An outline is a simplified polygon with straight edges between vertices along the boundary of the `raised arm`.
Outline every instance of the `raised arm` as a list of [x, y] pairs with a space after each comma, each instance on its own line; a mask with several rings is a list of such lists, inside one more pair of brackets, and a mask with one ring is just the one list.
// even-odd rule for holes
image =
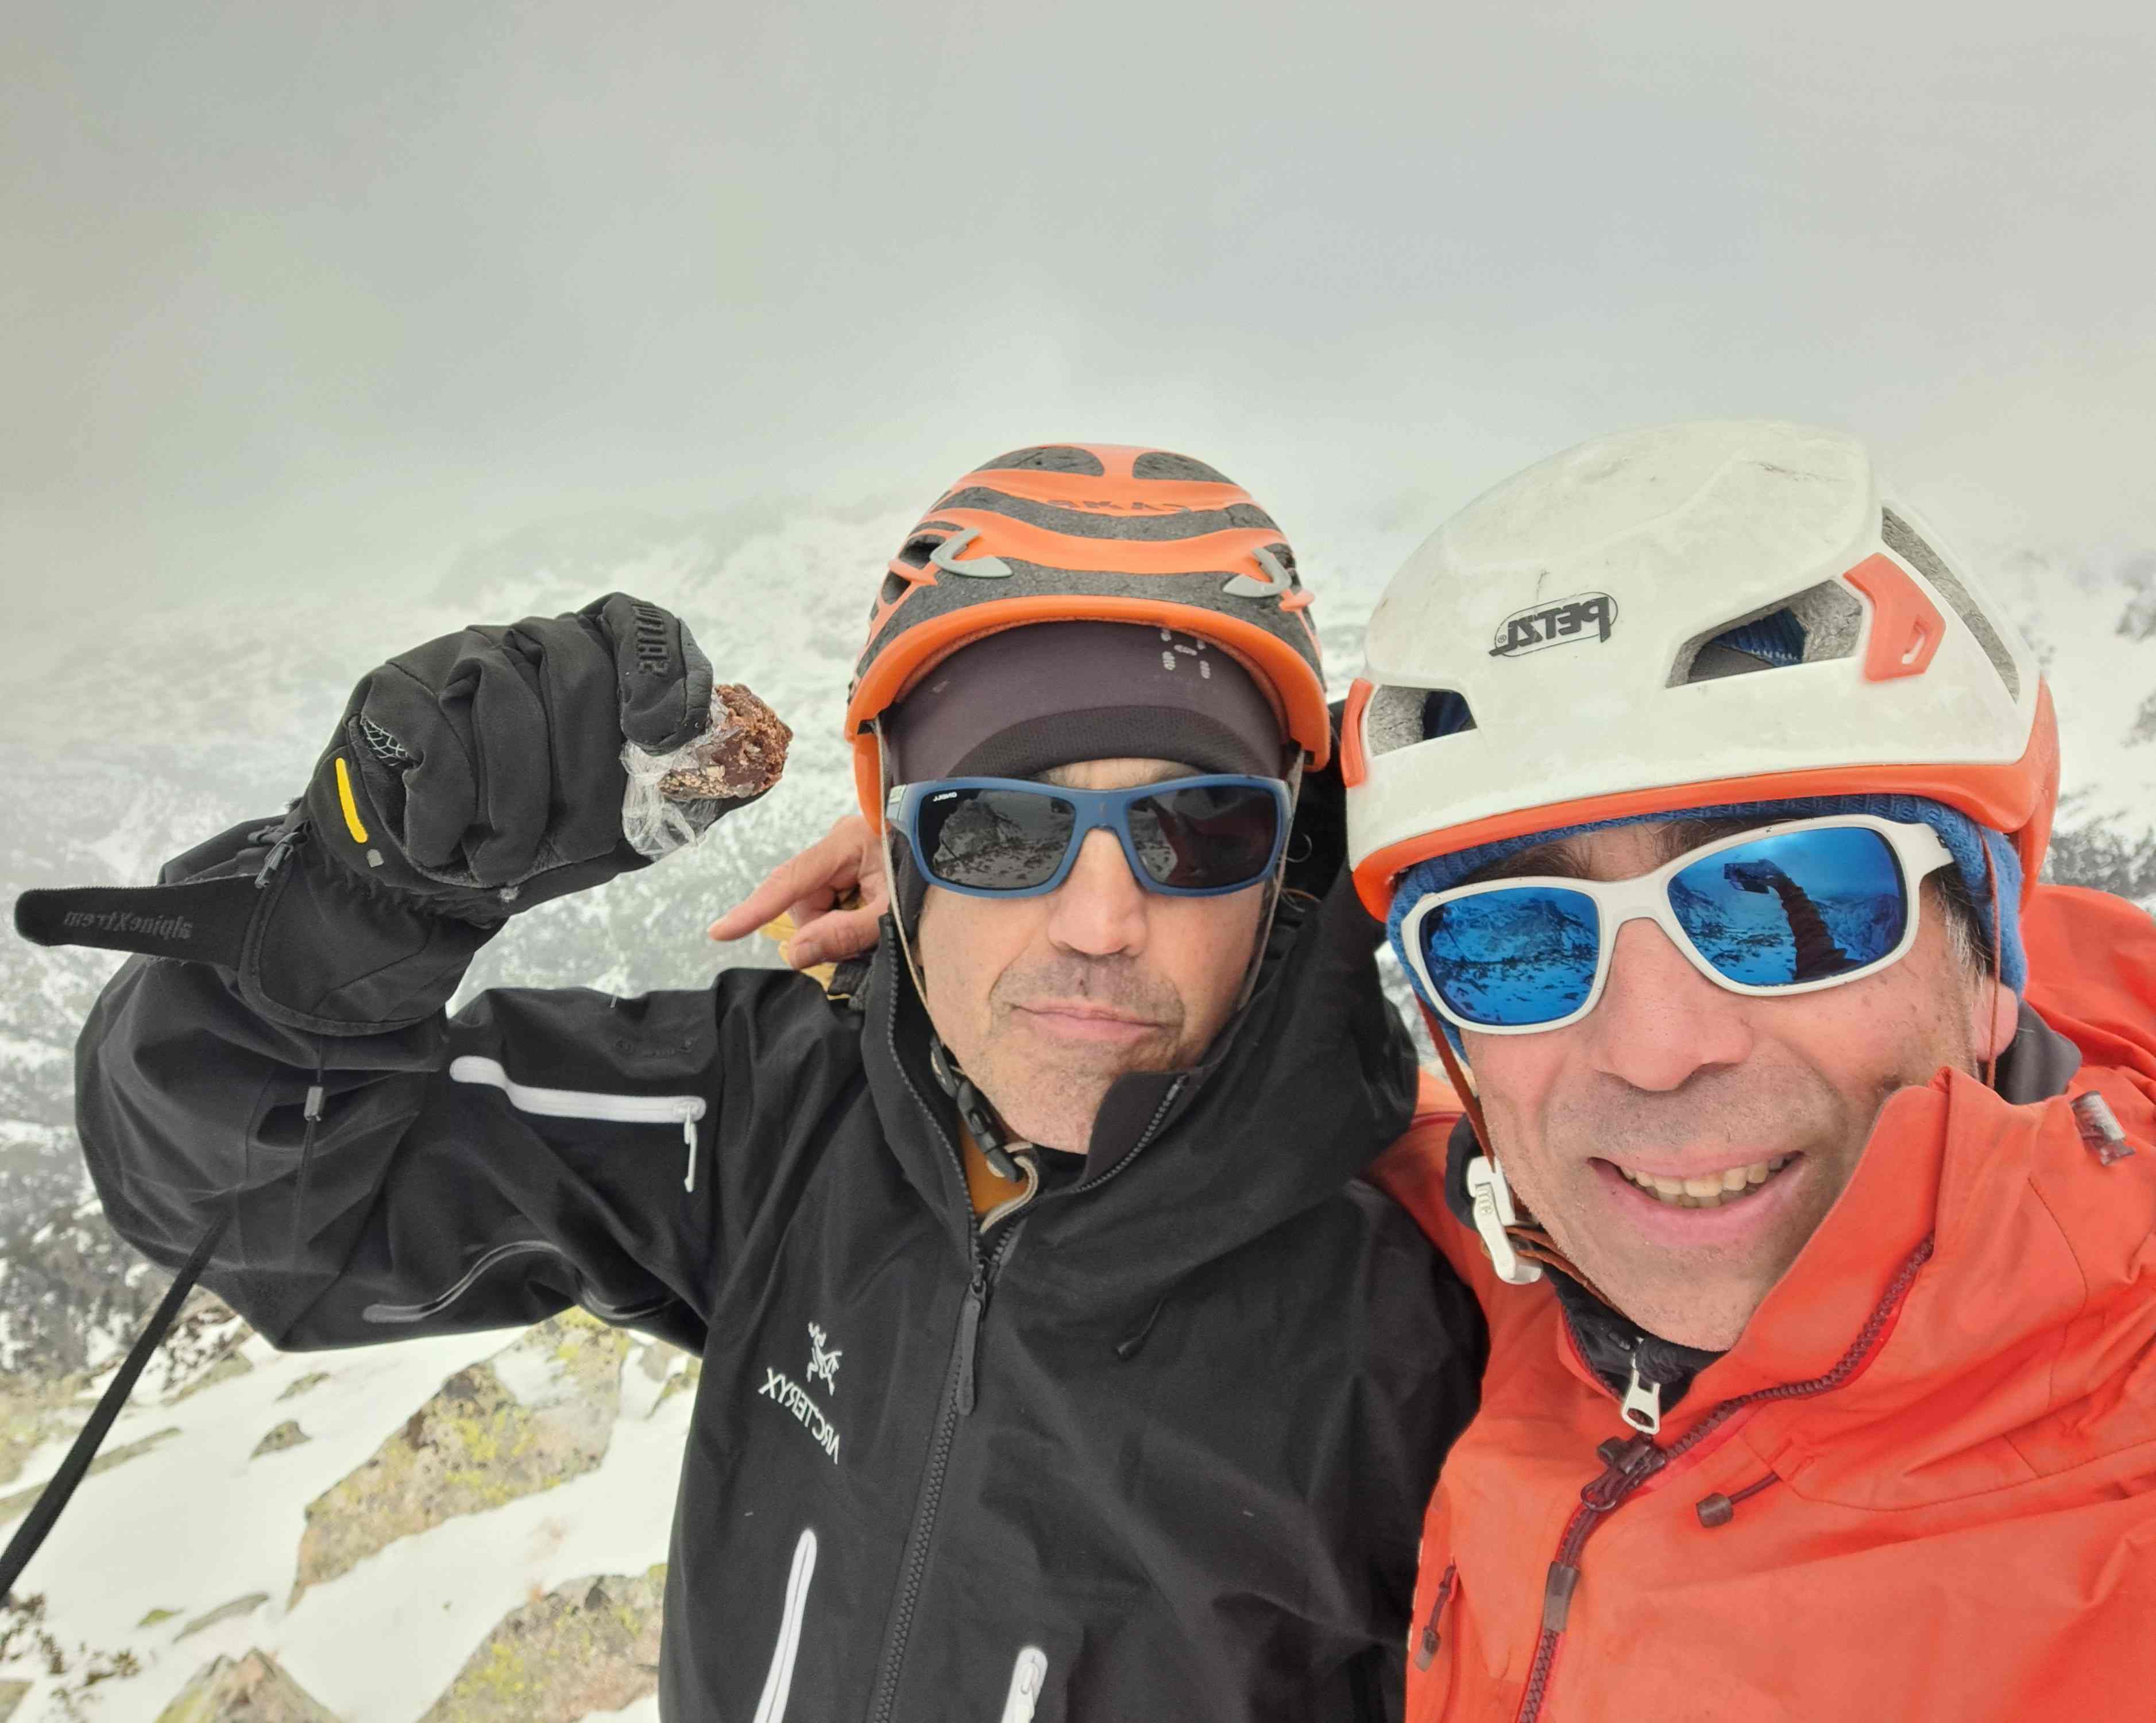
[[[770, 1177], [759, 1152], [853, 1083], [852, 1029], [798, 977], [735, 971], [712, 989], [619, 1000], [588, 991], [495, 990], [449, 1020], [443, 1010], [473, 956], [511, 914], [649, 863], [623, 838], [624, 738], [660, 751], [691, 740], [710, 714], [711, 670], [675, 618], [618, 594], [571, 616], [465, 630], [405, 653], [363, 679], [304, 794], [284, 819], [234, 828], [167, 865], [162, 885], [135, 892], [41, 894], [21, 916], [28, 932], [152, 951], [125, 965], [95, 1008], [79, 1046], [79, 1120], [85, 1154], [113, 1224], [153, 1259], [177, 1263], [221, 1212], [232, 1218], [205, 1279], [281, 1346], [331, 1346], [536, 1320], [572, 1303], [694, 1343], [725, 1253]], [[706, 819], [741, 803], [716, 798], [694, 811]]]

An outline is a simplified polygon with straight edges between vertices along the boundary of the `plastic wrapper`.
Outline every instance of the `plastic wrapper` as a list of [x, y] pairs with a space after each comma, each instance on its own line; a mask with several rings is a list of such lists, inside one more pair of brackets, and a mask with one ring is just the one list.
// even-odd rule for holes
[[714, 688], [711, 725], [707, 731], [681, 748], [659, 754], [625, 743], [620, 757], [628, 777], [623, 813], [624, 833], [638, 853], [655, 859], [696, 843], [727, 808], [771, 789], [783, 774], [793, 731], [769, 707], [743, 685], [721, 685]]

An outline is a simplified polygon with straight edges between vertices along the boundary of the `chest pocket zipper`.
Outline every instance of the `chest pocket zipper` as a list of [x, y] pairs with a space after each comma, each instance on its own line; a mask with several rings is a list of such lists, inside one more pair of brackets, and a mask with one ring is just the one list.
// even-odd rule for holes
[[1039, 1647], [1027, 1646], [1018, 1652], [1008, 1693], [999, 1723], [1032, 1723], [1044, 1688], [1049, 1660]]
[[1427, 1617], [1415, 1635], [1412, 1648], [1415, 1669], [1426, 1671], [1435, 1661], [1442, 1644], [1440, 1623], [1447, 1605], [1450, 1601], [1457, 1586], [1457, 1567], [1455, 1562], [1448, 1564], [1439, 1580]]
[[705, 1099], [696, 1095], [644, 1096], [523, 1085], [511, 1078], [499, 1061], [475, 1054], [453, 1059], [448, 1071], [452, 1081], [499, 1089], [514, 1109], [531, 1115], [633, 1124], [669, 1124], [680, 1126], [686, 1147], [684, 1190], [695, 1190], [698, 1143], [696, 1126], [707, 1110]]
[[802, 1624], [819, 1546], [814, 1529], [804, 1529], [797, 1542], [786, 1587], [779, 1631], [753, 1723], [782, 1723], [790, 1696], [790, 1689], [799, 1649]]

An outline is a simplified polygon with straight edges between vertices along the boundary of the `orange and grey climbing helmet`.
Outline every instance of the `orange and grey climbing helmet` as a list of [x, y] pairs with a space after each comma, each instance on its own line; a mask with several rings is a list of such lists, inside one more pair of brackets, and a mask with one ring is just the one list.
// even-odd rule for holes
[[1022, 449], [981, 464], [943, 493], [912, 529], [890, 563], [875, 603], [844, 715], [862, 811], [880, 827], [883, 794], [875, 722], [947, 657], [973, 642], [1010, 628], [1060, 620], [1147, 624], [1199, 638], [1245, 668], [1276, 707], [1282, 733], [1322, 767], [1330, 752], [1330, 730], [1317, 634], [1292, 551], [1274, 520], [1242, 490], [1202, 461], [1161, 449], [1101, 444], [1051, 444]]

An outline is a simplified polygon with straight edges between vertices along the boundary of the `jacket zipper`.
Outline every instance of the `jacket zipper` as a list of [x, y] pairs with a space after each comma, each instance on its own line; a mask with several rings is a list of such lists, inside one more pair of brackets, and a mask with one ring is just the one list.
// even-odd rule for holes
[[790, 1688], [799, 1649], [801, 1628], [819, 1546], [814, 1528], [804, 1529], [796, 1544], [786, 1588], [779, 1629], [764, 1685], [752, 1723], [782, 1723], [790, 1695]]
[[1036, 1646], [1025, 1646], [1017, 1655], [999, 1723], [1032, 1723], [1043, 1689], [1049, 1662], [1044, 1651]]
[[980, 1323], [1000, 1263], [1017, 1233], [1014, 1227], [976, 1261], [963, 1300], [947, 1372], [940, 1414], [907, 1542], [901, 1582], [870, 1715], [873, 1723], [889, 1723], [894, 1715], [898, 1682], [926, 1570], [946, 1475], [960, 1419], [972, 1413], [975, 1400], [975, 1356]]
[[694, 1192], [698, 1144], [696, 1126], [707, 1110], [705, 1098], [695, 1095], [647, 1096], [548, 1088], [523, 1085], [511, 1079], [499, 1060], [476, 1055], [461, 1055], [452, 1060], [448, 1071], [452, 1081], [498, 1088], [516, 1110], [533, 1115], [625, 1123], [680, 1125], [686, 1147], [684, 1190]]
[[[995, 1209], [976, 1225], [973, 1266], [954, 1340], [943, 1403], [908, 1540], [901, 1584], [870, 1712], [870, 1723], [891, 1723], [897, 1686], [958, 1421], [973, 1411], [977, 1392], [975, 1367], [980, 1325], [1000, 1264], [1021, 1228], [1014, 1223], [992, 1248], [981, 1249], [990, 1229], [1014, 1219], [1034, 1201], [1075, 1195], [1104, 1184], [1124, 1171], [1158, 1132], [1186, 1084], [1180, 1075], [1173, 1080], [1129, 1152], [1098, 1178], [1040, 1197], [1037, 1178], [1029, 1176], [1026, 1192]], [[895, 992], [886, 1018], [886, 1043], [895, 1068], [947, 1152], [963, 1190], [966, 1187], [964, 1160], [917, 1086], [896, 1047], [897, 1008]]]
[[1187, 1075], [1178, 1075], [1172, 1082], [1147, 1125], [1128, 1151], [1101, 1176], [1050, 1194], [1050, 1197], [1070, 1197], [1095, 1190], [1122, 1174], [1151, 1142], [1182, 1093], [1188, 1079]]
[[[869, 1714], [870, 1723], [891, 1723], [911, 1624], [916, 1610], [947, 1468], [960, 1419], [973, 1412], [976, 1400], [975, 1361], [980, 1325], [998, 1271], [1022, 1228], [1017, 1218], [1039, 1189], [1034, 1177], [1024, 1195], [1001, 1206], [974, 1229], [972, 1267], [947, 1370], [938, 1419], [906, 1546], [902, 1575]], [[921, 1110], [946, 1149], [965, 1189], [964, 1161], [898, 1055], [896, 1042], [896, 1012], [895, 1000], [887, 1023], [887, 1039], [895, 1064]], [[991, 1245], [988, 1234], [998, 1229], [1002, 1233]]]
[[1595, 1529], [1645, 1483], [1685, 1455], [1740, 1410], [1760, 1403], [1806, 1397], [1840, 1387], [1868, 1361], [1917, 1274], [1933, 1254], [1933, 1243], [1928, 1236], [1909, 1254], [1852, 1345], [1828, 1372], [1808, 1381], [1761, 1389], [1718, 1403], [1691, 1430], [1666, 1449], [1645, 1433], [1606, 1442], [1596, 1451], [1606, 1469], [1581, 1490], [1581, 1501], [1567, 1522], [1546, 1582], [1540, 1632], [1515, 1723], [1537, 1723], [1547, 1696], [1553, 1662], [1580, 1577], [1580, 1551]]

